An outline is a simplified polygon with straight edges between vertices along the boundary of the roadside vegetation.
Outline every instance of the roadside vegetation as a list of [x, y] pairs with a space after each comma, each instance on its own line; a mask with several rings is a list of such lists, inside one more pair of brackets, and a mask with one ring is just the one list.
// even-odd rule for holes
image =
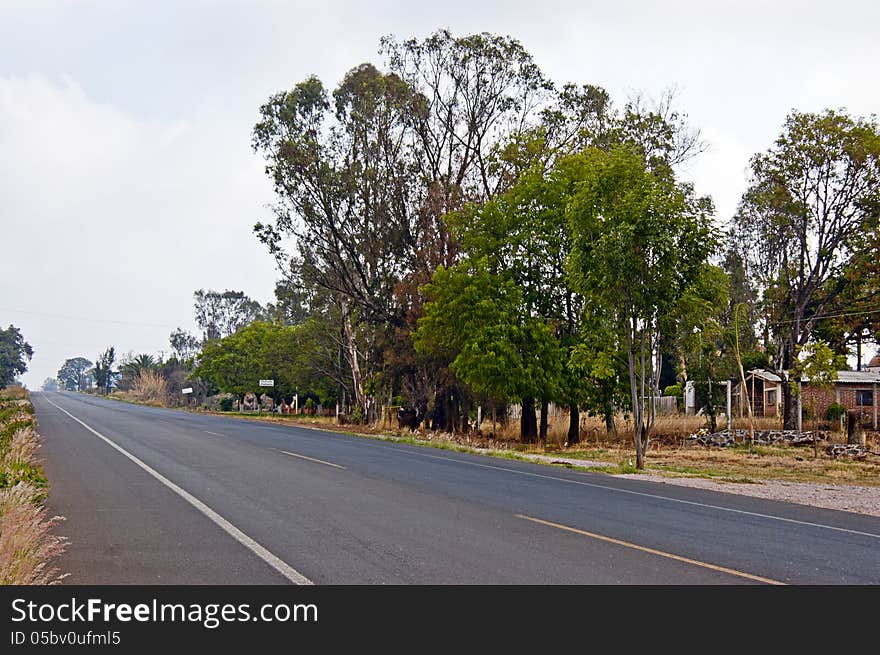
[[[839, 440], [841, 405], [830, 416], [803, 393], [802, 382], [833, 397], [834, 380], [850, 355], [862, 366], [864, 346], [877, 345], [880, 329], [880, 128], [875, 117], [854, 117], [841, 109], [789, 113], [774, 142], [748, 160], [749, 182], [733, 216], [718, 216], [711, 198], [699, 195], [682, 171], [708, 147], [672, 93], [616, 99], [598, 84], [551, 80], [517, 39], [485, 33], [459, 36], [442, 29], [424, 39], [382, 38], [378, 62], [355, 65], [333, 86], [311, 76], [265, 99], [251, 137], [275, 187], [275, 206], [253, 229], [280, 271], [274, 302], [262, 305], [241, 291], [200, 289], [193, 292], [196, 335], [179, 328], [170, 335], [171, 355], [98, 353], [93, 360], [74, 356], [59, 369], [58, 386], [158, 405], [243, 413], [293, 412], [311, 424], [353, 425], [362, 433], [398, 432], [406, 438], [598, 459], [622, 469], [747, 479], [767, 475], [872, 482], [877, 435], [869, 434], [862, 461], [832, 461], [818, 449], [703, 448], [686, 437], [704, 428], [712, 434], [725, 426], [726, 390], [746, 383], [746, 372], [762, 368], [780, 378], [778, 428], [800, 430], [799, 419], [833, 428], [830, 441]], [[760, 427], [752, 401], [746, 401], [737, 428]], [[684, 416], [686, 389], [700, 417]]]
[[39, 444], [35, 426], [34, 413], [27, 390], [17, 386], [0, 389], [0, 584], [52, 584], [60, 581], [63, 577], [51, 562], [65, 550], [65, 538], [52, 534], [61, 518], [48, 516], [44, 503], [48, 490], [48, 483], [36, 456]]

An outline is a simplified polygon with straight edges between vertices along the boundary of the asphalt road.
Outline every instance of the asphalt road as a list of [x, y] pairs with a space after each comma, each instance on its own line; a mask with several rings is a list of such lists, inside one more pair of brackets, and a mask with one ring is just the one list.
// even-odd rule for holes
[[57, 532], [69, 536], [70, 546], [59, 563], [72, 584], [284, 584], [294, 582], [323, 584], [436, 583], [533, 584], [875, 584], [880, 583], [880, 518], [629, 479], [286, 426], [137, 406], [78, 394], [33, 393], [45, 468], [51, 483], [50, 510], [67, 518]]

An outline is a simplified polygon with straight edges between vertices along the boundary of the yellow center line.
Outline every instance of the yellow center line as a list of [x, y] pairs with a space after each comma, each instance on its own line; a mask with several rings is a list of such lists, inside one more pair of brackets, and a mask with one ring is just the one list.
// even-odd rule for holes
[[336, 468], [346, 470], [346, 467], [322, 460], [291, 452], [284, 450], [280, 450], [278, 451], [287, 455], [295, 457], [313, 462], [322, 464]]
[[599, 540], [655, 555], [724, 573], [771, 585], [784, 585], [787, 583], [754, 575], [740, 571], [685, 557], [624, 541], [572, 527], [516, 513], [516, 517], [529, 521], [593, 538]]

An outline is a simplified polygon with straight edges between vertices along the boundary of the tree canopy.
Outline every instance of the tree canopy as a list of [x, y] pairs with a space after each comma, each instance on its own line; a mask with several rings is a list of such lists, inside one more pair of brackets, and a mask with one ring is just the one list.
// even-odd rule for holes
[[4, 330], [0, 330], [0, 389], [13, 383], [16, 377], [26, 372], [28, 364], [34, 353], [33, 349], [29, 343], [25, 341], [20, 329], [11, 324]]

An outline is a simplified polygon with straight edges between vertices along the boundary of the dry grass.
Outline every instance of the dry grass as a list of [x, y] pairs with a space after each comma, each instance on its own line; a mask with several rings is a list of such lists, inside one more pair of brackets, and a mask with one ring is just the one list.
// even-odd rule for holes
[[145, 402], [149, 402], [158, 403], [163, 405], [167, 402], [168, 396], [168, 390], [166, 380], [159, 372], [150, 370], [143, 370], [135, 380], [131, 392], [138, 401]]
[[[816, 457], [812, 448], [786, 446], [719, 448], [702, 447], [687, 440], [687, 436], [708, 425], [705, 416], [665, 415], [657, 417], [646, 461], [647, 472], [681, 476], [693, 476], [724, 480], [744, 481], [765, 479], [870, 486], [880, 486], [880, 457], [870, 455], [867, 461], [833, 460], [820, 449]], [[548, 438], [545, 444], [525, 445], [518, 443], [519, 427], [517, 422], [512, 422], [504, 429], [495, 430], [500, 445], [523, 452], [554, 454], [613, 463], [617, 468], [609, 472], [626, 472], [631, 470], [633, 426], [621, 415], [616, 417], [617, 435], [606, 434], [604, 420], [600, 417], [581, 417], [581, 444], [567, 445], [568, 418], [564, 415], [548, 421]], [[781, 417], [765, 418], [754, 418], [756, 431], [782, 428]], [[880, 452], [880, 436], [872, 435], [867, 442], [875, 452]], [[748, 419], [735, 418], [732, 427], [736, 429], [748, 427]], [[726, 422], [719, 416], [718, 429], [726, 429]], [[842, 441], [842, 434], [832, 434], [832, 441]]]
[[38, 501], [39, 491], [28, 483], [20, 483], [12, 487], [0, 490], [0, 585], [40, 585], [57, 583], [64, 577], [49, 563], [64, 551], [67, 542], [64, 538], [53, 535], [51, 531], [62, 518], [48, 517], [45, 507]]
[[52, 584], [61, 580], [63, 576], [51, 564], [51, 560], [65, 550], [66, 540], [51, 533], [52, 528], [62, 519], [58, 517], [48, 517], [43, 502], [46, 496], [46, 481], [36, 457], [39, 442], [34, 427], [32, 411], [25, 389], [13, 389], [0, 391], [0, 432], [12, 433], [0, 443], [0, 584]]

